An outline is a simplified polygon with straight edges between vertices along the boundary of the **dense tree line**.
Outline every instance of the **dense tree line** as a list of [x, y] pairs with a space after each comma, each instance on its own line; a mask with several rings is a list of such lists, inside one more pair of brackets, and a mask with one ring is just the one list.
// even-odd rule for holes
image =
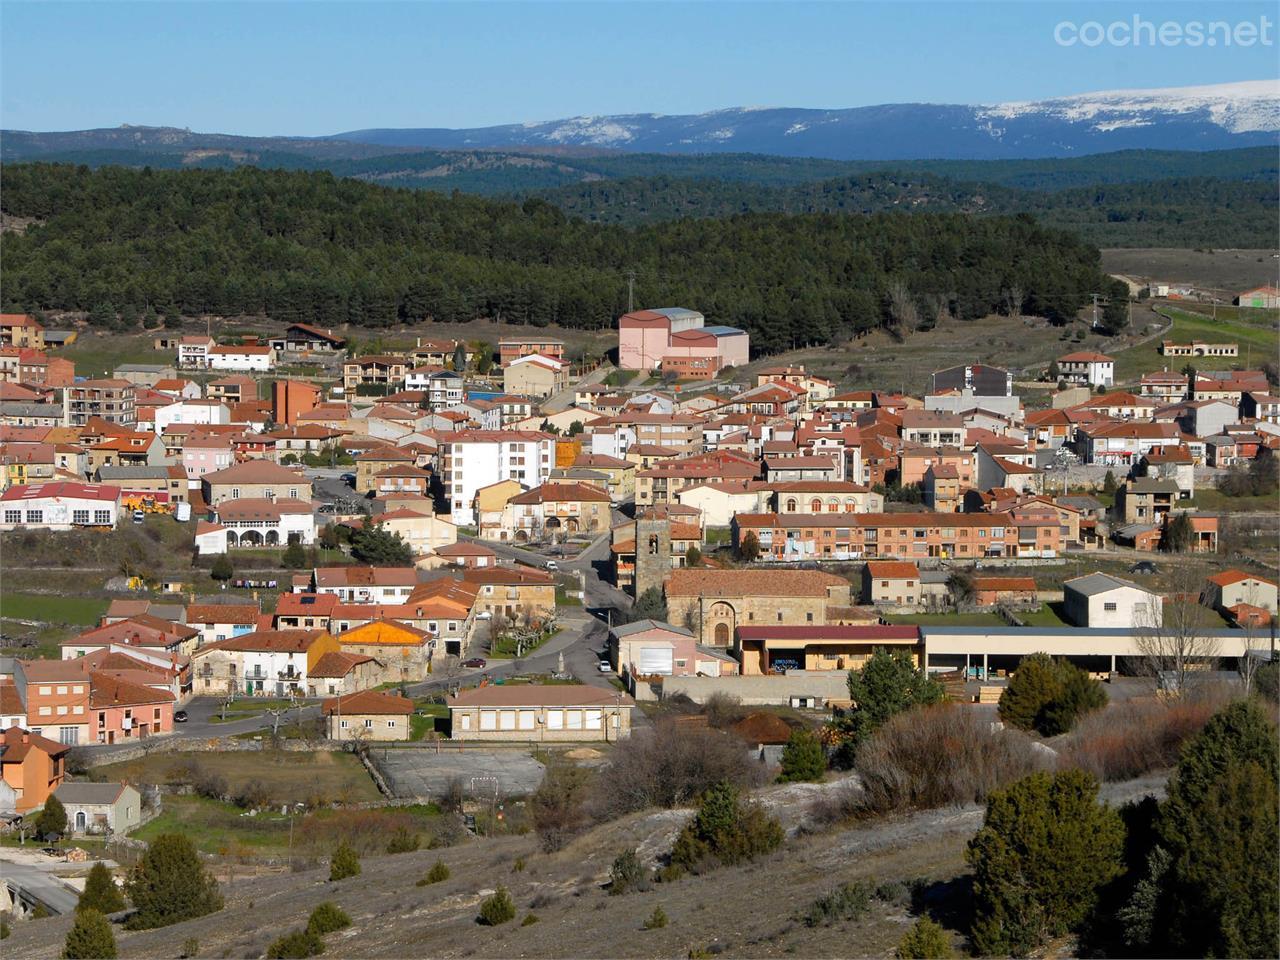
[[1098, 251], [1068, 233], [1044, 228], [1028, 216], [976, 218], [956, 214], [794, 215], [763, 213], [628, 228], [585, 223], [536, 198], [516, 203], [384, 188], [322, 173], [270, 171], [160, 171], [36, 164], [5, 166], [0, 201], [6, 214], [37, 218], [40, 224], [0, 239], [5, 265], [5, 310], [88, 310], [92, 322], [113, 323], [115, 316], [267, 315], [276, 320], [380, 327], [426, 319], [461, 322], [475, 318], [589, 329], [607, 329], [626, 306], [626, 271], [635, 269], [639, 303], [688, 304], [717, 322], [746, 327], [761, 351], [832, 341], [881, 327], [927, 325], [945, 314], [963, 319], [1018, 310], [1060, 321], [1070, 317], [1096, 292], [1114, 296], [1118, 286], [1100, 273]]
[[1269, 246], [1274, 240], [1274, 212], [1280, 198], [1275, 179], [1224, 179], [1201, 177], [1080, 186], [1056, 190], [1015, 188], [994, 183], [953, 180], [933, 173], [895, 171], [783, 186], [663, 176], [591, 181], [542, 191], [538, 194], [572, 215], [597, 222], [633, 224], [687, 217], [720, 217], [749, 212], [868, 214], [888, 210], [990, 214], [1030, 213], [1047, 225], [1075, 231], [1089, 241], [1104, 246]]

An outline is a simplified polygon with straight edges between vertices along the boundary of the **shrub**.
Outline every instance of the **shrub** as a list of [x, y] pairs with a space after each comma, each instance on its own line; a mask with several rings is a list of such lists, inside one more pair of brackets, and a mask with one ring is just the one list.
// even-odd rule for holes
[[315, 907], [309, 917], [306, 930], [318, 936], [324, 935], [350, 926], [351, 920], [347, 913], [331, 901], [325, 901]]
[[895, 951], [895, 957], [899, 960], [951, 960], [955, 955], [950, 939], [940, 925], [926, 917], [921, 917], [901, 939]]
[[66, 960], [114, 960], [117, 956], [117, 947], [110, 923], [103, 914], [90, 908], [76, 912], [74, 924], [66, 935], [62, 957]]
[[1194, 694], [1168, 702], [1151, 699], [1117, 703], [1107, 710], [1086, 716], [1059, 749], [1060, 764], [1064, 768], [1076, 767], [1088, 771], [1102, 781], [1126, 780], [1154, 770], [1166, 769], [1176, 764], [1184, 744], [1202, 729], [1228, 691], [1213, 685], [1197, 685]]
[[825, 749], [817, 736], [806, 728], [793, 731], [782, 752], [779, 782], [809, 782], [821, 780], [825, 775], [827, 764]]
[[7, 920], [0, 919], [0, 940], [6, 939], [11, 936], [11, 928]]
[[854, 768], [863, 786], [862, 793], [846, 793], [850, 814], [882, 813], [907, 808], [925, 809], [985, 801], [991, 792], [1047, 765], [1048, 759], [1041, 756], [1028, 738], [1017, 731], [992, 731], [990, 722], [972, 711], [948, 703], [900, 714], [881, 727], [859, 750]]
[[211, 578], [218, 581], [226, 581], [231, 579], [234, 575], [234, 568], [231, 559], [223, 554], [216, 557], [212, 564], [210, 574]]
[[180, 960], [192, 960], [198, 956], [200, 944], [197, 938], [191, 937], [184, 940], [181, 949]]
[[244, 783], [236, 793], [234, 800], [235, 804], [244, 809], [260, 809], [272, 806], [272, 799], [268, 786], [262, 781], [255, 778]]
[[810, 927], [825, 926], [839, 921], [860, 919], [869, 909], [871, 897], [871, 888], [863, 881], [844, 884], [814, 901], [803, 914], [803, 922]]
[[439, 860], [437, 860], [424, 877], [417, 881], [417, 886], [425, 886], [441, 882], [449, 879], [450, 871], [446, 864]]
[[125, 927], [135, 930], [156, 928], [203, 916], [223, 909], [223, 900], [216, 881], [205, 869], [190, 839], [181, 834], [164, 834], [154, 840], [129, 875], [125, 890], [137, 911], [126, 922]]
[[678, 835], [671, 854], [671, 864], [687, 869], [703, 868], [715, 862], [730, 864], [741, 862], [774, 851], [783, 841], [783, 832], [779, 823], [768, 816], [758, 804], [742, 802], [737, 788], [727, 783], [720, 783], [710, 788], [703, 796], [697, 813]]
[[1067, 732], [1081, 715], [1097, 710], [1106, 705], [1107, 697], [1101, 683], [1090, 678], [1087, 673], [1067, 660], [1037, 653], [1023, 659], [999, 701], [999, 716], [1006, 722], [1025, 730], [1034, 730], [1044, 736], [1054, 736]]
[[396, 830], [386, 848], [387, 854], [397, 854], [418, 851], [420, 844], [419, 834], [411, 832], [403, 826]]
[[278, 938], [270, 944], [265, 955], [268, 960], [301, 960], [321, 954], [324, 950], [324, 943], [320, 936], [307, 930], [295, 930]]
[[493, 894], [481, 904], [478, 920], [483, 925], [496, 926], [513, 920], [516, 914], [515, 905], [507, 889], [503, 886], [499, 885]]
[[512, 863], [512, 868], [513, 872], [522, 872], [526, 869], [527, 863], [524, 857], [519, 857]]
[[77, 903], [76, 910], [93, 909], [105, 915], [117, 912], [125, 908], [124, 897], [104, 864], [99, 861], [90, 870], [83, 890]]
[[599, 819], [611, 819], [633, 811], [655, 806], [669, 808], [689, 803], [717, 783], [725, 782], [744, 787], [759, 783], [762, 777], [760, 765], [752, 762], [737, 736], [716, 730], [680, 728], [670, 720], [659, 722], [651, 732], [638, 732], [615, 746], [609, 763], [593, 783], [587, 807]]
[[548, 766], [541, 783], [530, 800], [530, 814], [534, 829], [544, 850], [550, 852], [562, 848], [588, 821], [585, 806], [589, 774], [585, 770], [569, 764], [556, 762]]
[[1034, 774], [989, 797], [983, 827], [968, 845], [967, 858], [973, 869], [974, 915], [970, 938], [978, 955], [1027, 955], [1050, 938], [1078, 929], [1092, 913], [1101, 889], [1121, 872], [1125, 830], [1117, 812], [1097, 802], [1098, 782], [1090, 774], [1077, 770]]
[[522, 927], [526, 927], [538, 923], [540, 918], [535, 913], [527, 913], [519, 925]]
[[331, 858], [330, 867], [330, 881], [338, 881], [359, 875], [361, 871], [361, 866], [356, 852], [347, 843], [342, 843], [335, 850]]
[[650, 915], [644, 922], [644, 929], [648, 930], [664, 928], [668, 923], [668, 918], [661, 906], [657, 905]]
[[619, 895], [629, 892], [647, 889], [648, 884], [645, 870], [634, 847], [618, 855], [611, 865], [609, 895]]
[[725, 728], [739, 721], [746, 715], [746, 711], [742, 706], [740, 698], [724, 692], [720, 691], [711, 694], [704, 703], [701, 711], [710, 726], [719, 729]]

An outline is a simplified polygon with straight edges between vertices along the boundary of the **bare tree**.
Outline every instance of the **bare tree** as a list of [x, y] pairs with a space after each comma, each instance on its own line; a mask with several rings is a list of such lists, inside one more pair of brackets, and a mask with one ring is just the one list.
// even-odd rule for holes
[[1191, 564], [1175, 564], [1169, 578], [1170, 592], [1161, 604], [1158, 595], [1152, 604], [1135, 610], [1136, 645], [1141, 653], [1140, 667], [1152, 677], [1166, 676], [1178, 694], [1184, 694], [1199, 675], [1215, 666], [1219, 653], [1219, 642], [1208, 625], [1212, 620], [1208, 610], [1199, 601], [1203, 572], [1198, 566]]
[[895, 280], [888, 286], [889, 308], [889, 313], [893, 329], [899, 337], [904, 337], [917, 327], [919, 320], [919, 313], [914, 299], [909, 289], [905, 283], [899, 280]]
[[1001, 294], [1006, 316], [1013, 318], [1021, 317], [1024, 298], [1024, 292], [1020, 286], [1012, 285], [1003, 289]]

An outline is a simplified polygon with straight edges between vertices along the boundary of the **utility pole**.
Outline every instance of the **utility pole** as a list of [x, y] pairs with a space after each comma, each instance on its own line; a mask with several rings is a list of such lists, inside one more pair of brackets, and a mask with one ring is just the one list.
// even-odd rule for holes
[[1092, 296], [1092, 325], [1091, 329], [1096, 329], [1098, 324], [1098, 294], [1094, 293]]
[[627, 275], [628, 279], [628, 313], [633, 312], [634, 308], [633, 294], [636, 275], [634, 270], [630, 270]]

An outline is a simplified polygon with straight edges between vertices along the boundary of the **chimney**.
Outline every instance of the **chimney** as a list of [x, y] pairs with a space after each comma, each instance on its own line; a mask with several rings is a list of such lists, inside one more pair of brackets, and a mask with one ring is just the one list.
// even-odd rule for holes
[[24, 730], [22, 734], [22, 743], [27, 745], [30, 741], [30, 735], [28, 731]]

